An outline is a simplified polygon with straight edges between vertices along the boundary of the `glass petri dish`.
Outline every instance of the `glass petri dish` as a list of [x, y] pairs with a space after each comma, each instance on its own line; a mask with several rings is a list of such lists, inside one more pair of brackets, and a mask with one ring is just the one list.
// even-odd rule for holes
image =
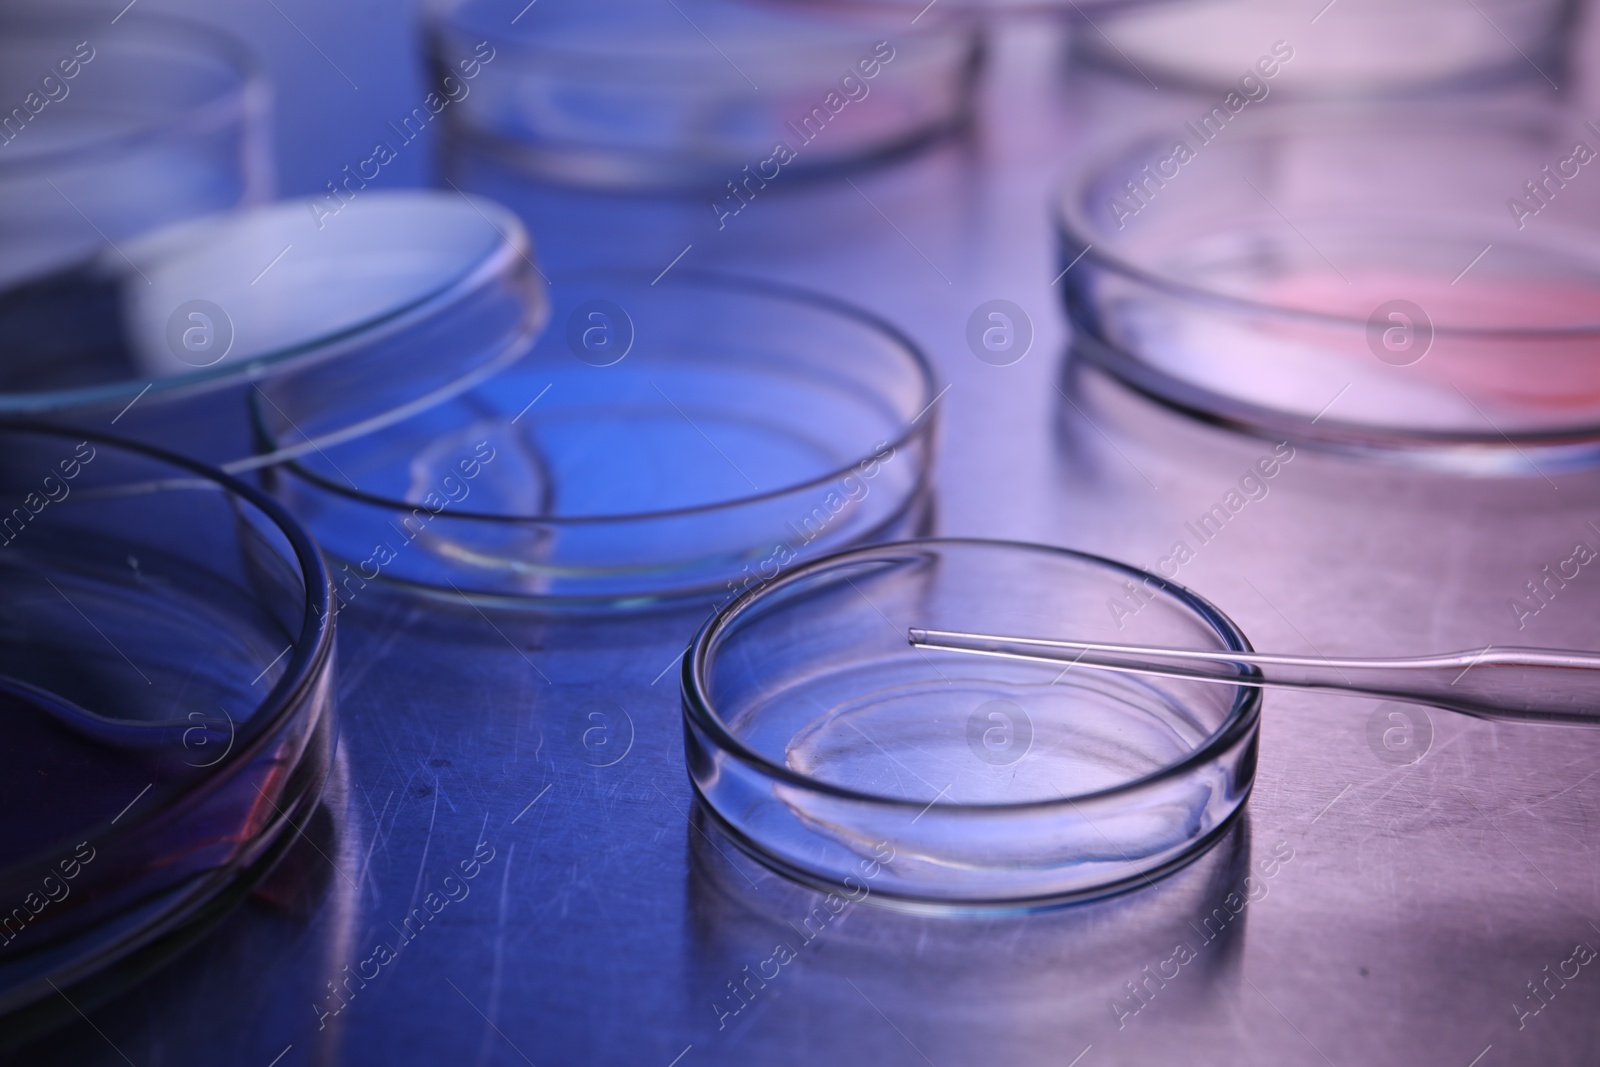
[[[557, 607], [631, 608], [698, 595], [729, 596], [808, 557], [907, 528], [920, 520], [935, 414], [932, 372], [920, 351], [891, 325], [830, 298], [778, 285], [677, 270], [662, 278], [605, 274], [558, 279], [552, 289], [557, 324], [527, 357], [481, 385], [398, 424], [300, 457], [269, 472], [270, 486], [308, 526], [338, 566], [339, 597], [347, 599], [379, 577], [423, 589]], [[285, 390], [257, 408], [265, 449], [278, 450], [283, 431], [317, 425], [332, 393]]]
[[625, 188], [701, 188], [746, 197], [789, 174], [826, 170], [906, 151], [962, 125], [969, 115], [981, 49], [980, 36], [971, 26], [946, 23], [936, 15], [916, 26], [864, 17], [827, 17], [798, 8], [762, 7], [725, 0], [683, 0], [669, 5], [627, 0], [548, 0], [534, 7], [508, 0], [438, 0], [428, 12], [426, 47], [449, 138], [541, 178], [580, 185]]
[[[0, 302], [0, 328], [16, 343], [0, 365], [0, 412], [91, 425], [118, 424], [118, 432], [217, 460], [236, 470], [276, 461], [383, 425], [459, 391], [524, 354], [549, 310], [525, 230], [513, 214], [488, 201], [449, 193], [364, 191], [352, 181], [339, 197], [281, 203], [181, 222], [120, 245], [70, 277], [57, 276], [46, 302]], [[269, 405], [281, 391], [328, 390], [332, 400], [314, 426], [284, 437], [274, 455], [253, 455], [248, 405], [239, 393], [247, 388]], [[178, 435], [195, 423], [221, 440], [194, 441]], [[185, 420], [173, 415], [182, 402]]]
[[1578, 7], [1569, 0], [1476, 0], [1470, 5], [1447, 0], [1417, 0], [1400, 6], [1383, 0], [1338, 0], [1338, 6], [1284, 4], [1278, 0], [1188, 0], [1182, 3], [1140, 4], [1108, 12], [1073, 40], [1076, 60], [1130, 75], [1141, 84], [1215, 91], [1219, 98], [1249, 74], [1257, 87], [1268, 70], [1267, 90], [1300, 96], [1373, 96], [1504, 88], [1522, 81], [1552, 92], [1567, 76], [1566, 53]]
[[[871, 885], [871, 898], [929, 907], [1028, 907], [1102, 896], [1142, 884], [1191, 860], [1226, 831], [1254, 784], [1260, 691], [922, 651], [907, 645], [908, 628], [929, 627], [1031, 636], [1112, 635], [1127, 643], [1238, 650], [1251, 647], [1236, 626], [1211, 605], [1171, 582], [1098, 557], [1043, 546], [977, 540], [926, 540], [861, 548], [813, 562], [743, 595], [708, 622], [692, 644], [682, 675], [687, 765], [696, 793], [734, 839], [758, 858], [795, 878], [826, 887]], [[1108, 609], [1108, 603], [1142, 605], [1132, 619]]]
[[[1077, 353], [1141, 391], [1198, 416], [1265, 436], [1316, 443], [1468, 473], [1525, 474], [1537, 466], [1592, 463], [1600, 454], [1600, 244], [1592, 224], [1593, 193], [1542, 168], [1574, 164], [1574, 135], [1519, 115], [1422, 111], [1376, 114], [1283, 107], [1208, 141], [1193, 125], [1122, 148], [1069, 179], [1059, 215], [1065, 292]], [[1530, 175], [1549, 182], [1543, 201], [1529, 192]]]
[[837, 15], [858, 15], [863, 11], [892, 14], [896, 18], [904, 17], [918, 20], [931, 9], [971, 19], [975, 18], [1040, 15], [1059, 15], [1076, 16], [1078, 20], [1088, 21], [1087, 16], [1098, 16], [1104, 12], [1125, 7], [1169, 3], [1173, 0], [936, 0], [936, 9], [925, 0], [761, 0], [771, 5], [811, 8]]
[[23, 298], [22, 294], [5, 292], [88, 262], [107, 246], [178, 220], [264, 200], [272, 194], [272, 168], [267, 129], [269, 94], [263, 75], [247, 47], [222, 33], [180, 20], [128, 10], [113, 22], [106, 12], [66, 12], [34, 3], [0, 13], [0, 234], [0, 300]]
[[0, 422], [0, 701], [8, 722], [0, 794], [0, 1014], [73, 988], [208, 914], [269, 867], [295, 838], [322, 789], [333, 745], [333, 630], [327, 573], [314, 546], [277, 503], [244, 483], [190, 461], [106, 437]]

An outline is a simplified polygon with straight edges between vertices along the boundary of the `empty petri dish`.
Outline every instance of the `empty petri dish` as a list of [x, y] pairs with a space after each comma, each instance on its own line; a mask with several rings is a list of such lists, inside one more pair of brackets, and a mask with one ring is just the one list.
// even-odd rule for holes
[[249, 486], [190, 461], [100, 436], [0, 423], [0, 704], [8, 723], [0, 797], [0, 1012], [9, 1012], [81, 982], [206, 915], [267, 869], [292, 841], [322, 788], [332, 747], [333, 637], [327, 573], [314, 546], [275, 501]]
[[[466, 387], [524, 354], [549, 310], [525, 230], [512, 214], [492, 203], [451, 193], [363, 190], [357, 177], [334, 196], [223, 213], [175, 224], [108, 250], [85, 269], [54, 277], [46, 300], [0, 300], [0, 326], [14, 342], [0, 362], [0, 412], [103, 426], [235, 467], [266, 463], [383, 425]], [[331, 398], [316, 420], [281, 438], [277, 456], [254, 455], [246, 389], [268, 406], [282, 390], [327, 390]]]
[[1397, 111], [1380, 115], [1284, 107], [1219, 135], [1211, 125], [1192, 125], [1124, 147], [1070, 179], [1061, 203], [1061, 252], [1076, 351], [1142, 391], [1202, 417], [1282, 440], [1286, 437], [1474, 473], [1527, 473], [1532, 464], [1591, 463], [1600, 453], [1600, 246], [1591, 222], [1594, 195], [1573, 179], [1600, 140], [1545, 126], [1526, 116]]
[[1418, 0], [1401, 6], [1382, 0], [1339, 0], [1338, 6], [1284, 4], [1278, 0], [1187, 0], [1181, 3], [1132, 4], [1106, 13], [1073, 39], [1076, 59], [1129, 74], [1139, 82], [1169, 89], [1180, 85], [1221, 94], [1236, 89], [1265, 96], [1269, 91], [1305, 95], [1391, 95], [1506, 87], [1522, 81], [1550, 92], [1566, 79], [1565, 55], [1578, 8], [1567, 0], [1478, 0], [1468, 5], [1446, 0]]
[[[552, 288], [556, 324], [525, 358], [473, 389], [387, 428], [301, 456], [269, 472], [270, 486], [299, 515], [339, 566], [334, 577], [345, 600], [379, 577], [427, 589], [559, 606], [630, 607], [693, 595], [727, 596], [790, 567], [795, 560], [908, 528], [920, 520], [935, 411], [932, 372], [918, 349], [892, 326], [830, 298], [757, 281], [702, 275], [679, 269], [661, 278], [597, 275], [558, 279]], [[319, 424], [323, 407], [340, 401], [331, 391], [283, 391], [258, 408], [266, 449], [278, 450], [281, 433]]]
[[804, 565], [729, 604], [702, 628], [685, 661], [682, 681], [689, 775], [702, 802], [740, 844], [781, 872], [818, 885], [855, 887], [871, 879], [872, 898], [933, 907], [1028, 907], [1104, 895], [1139, 885], [1194, 858], [1221, 834], [1240, 810], [1253, 784], [1260, 698], [1248, 689], [920, 651], [906, 642], [913, 626], [1041, 635], [1084, 634], [1154, 645], [1233, 650], [1250, 648], [1239, 629], [1212, 606], [1179, 586], [1108, 560], [1050, 547], [993, 541], [925, 540], [856, 549]]
[[64, 13], [55, 5], [12, 6], [0, 16], [0, 233], [0, 294], [87, 262], [108, 246], [177, 220], [263, 200], [271, 195], [272, 167], [267, 138], [268, 89], [253, 57], [244, 45], [209, 28], [135, 10], [116, 18], [97, 12]]
[[969, 115], [981, 41], [973, 27], [946, 23], [937, 14], [915, 26], [904, 20], [826, 17], [800, 8], [765, 7], [726, 0], [683, 0], [669, 5], [627, 0], [548, 0], [535, 6], [511, 0], [440, 0], [429, 10], [426, 46], [450, 142], [487, 151], [538, 177], [577, 184], [627, 188], [691, 187], [746, 198], [784, 175], [823, 170], [904, 151], [960, 126]]
[[839, 16], [858, 16], [863, 12], [886, 13], [920, 22], [930, 11], [939, 10], [945, 15], [973, 19], [987, 19], [991, 17], [1041, 15], [1060, 15], [1075, 16], [1082, 21], [1112, 9], [1138, 5], [1167, 3], [1171, 0], [936, 0], [937, 8], [926, 0], [764, 0], [773, 5], [812, 8]]

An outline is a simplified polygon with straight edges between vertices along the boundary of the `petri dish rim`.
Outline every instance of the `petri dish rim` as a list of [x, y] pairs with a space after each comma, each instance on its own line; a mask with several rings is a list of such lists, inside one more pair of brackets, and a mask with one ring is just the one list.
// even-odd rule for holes
[[[0, 160], [0, 175], [52, 168], [66, 161], [88, 160], [125, 149], [130, 144], [184, 133], [193, 125], [253, 112], [261, 113], [269, 106], [270, 90], [262, 61], [244, 41], [204, 23], [162, 13], [128, 12], [132, 27], [198, 46], [198, 54], [225, 62], [238, 80], [228, 91], [187, 107], [177, 114], [141, 123], [133, 129], [86, 144], [55, 149], [14, 160]], [[81, 7], [57, 9], [26, 7], [0, 15], [0, 27], [6, 30], [52, 28], [77, 30], [85, 18], [103, 13]]]
[[[113, 830], [120, 817], [92, 827], [95, 841], [134, 836], [146, 827], [202, 802], [233, 767], [258, 754], [284, 722], [298, 710], [302, 700], [323, 675], [334, 650], [334, 614], [331, 609], [331, 580], [322, 557], [311, 538], [283, 506], [263, 492], [226, 473], [199, 462], [162, 449], [97, 432], [0, 417], [0, 433], [34, 434], [91, 442], [185, 470], [241, 498], [259, 510], [288, 541], [306, 583], [306, 604], [300, 640], [293, 646], [283, 675], [250, 715], [252, 722], [261, 716], [253, 737], [216, 764], [211, 773]], [[0, 870], [0, 886], [32, 872], [36, 867], [37, 855]]]
[[[1160, 864], [1130, 873], [1126, 877], [1066, 893], [1046, 893], [1032, 896], [956, 899], [936, 894], [880, 891], [870, 893], [862, 902], [893, 912], [936, 919], [987, 918], [1011, 915], [1021, 916], [1113, 898], [1149, 886], [1199, 860], [1249, 818], [1248, 805], [1241, 800], [1218, 824], [1183, 850]], [[799, 884], [818, 893], [836, 893], [844, 883], [806, 869], [771, 851], [707, 802], [694, 803], [691, 819], [701, 815], [741, 854]]]
[[[1476, 433], [1461, 431], [1384, 428], [1325, 416], [1314, 421], [1289, 412], [1245, 401], [1170, 375], [1113, 345], [1081, 333], [1071, 341], [1071, 354], [1139, 395], [1207, 425], [1269, 441], [1293, 440], [1355, 457], [1390, 462], [1398, 459], [1449, 474], [1526, 476], [1541, 471], [1591, 469], [1597, 460], [1597, 431], [1583, 428], [1533, 432]], [[1069, 358], [1061, 368], [1065, 388], [1078, 388], [1072, 378], [1082, 364]], [[1514, 452], [1521, 447], [1539, 449], [1537, 463]]]
[[[1146, 134], [1100, 153], [1083, 166], [1072, 168], [1058, 188], [1055, 228], [1065, 247], [1085, 249], [1081, 258], [1114, 274], [1160, 292], [1214, 307], [1293, 321], [1365, 329], [1367, 319], [1297, 308], [1233, 295], [1160, 275], [1125, 257], [1106, 252], [1096, 239], [1098, 235], [1081, 204], [1087, 189], [1120, 164], [1136, 158], [1170, 140], [1168, 134]], [[1476, 328], [1433, 323], [1434, 335], [1470, 339], [1506, 340], [1579, 338], [1600, 335], [1600, 319], [1593, 323], [1537, 328]], [[1254, 125], [1250, 133], [1230, 141], [1224, 150], [1238, 150], [1242, 144], [1260, 144], [1304, 127], [1293, 120], [1303, 116], [1301, 109], [1286, 109]], [[1484, 123], [1452, 118], [1446, 123], [1435, 121], [1430, 128], [1440, 132], [1482, 132]], [[1359, 115], [1342, 118], [1340, 133], [1361, 133], [1364, 125]], [[1502, 129], [1512, 129], [1514, 124], [1503, 117], [1498, 122], [1492, 117], [1487, 120]], [[1394, 130], [1400, 123], [1386, 117], [1381, 128]]]
[[[592, 74], [595, 63], [614, 67], [625, 61], [626, 71], [608, 71], [608, 77], [620, 73], [625, 79], [644, 81], [673, 73], [686, 75], [706, 69], [703, 54], [647, 50], [623, 54], [594, 41], [589, 34], [535, 36], [515, 30], [510, 34], [500, 31], [487, 37], [490, 43], [519, 57], [544, 59]], [[763, 0], [754, 7], [787, 13], [802, 20], [824, 11], [831, 18], [816, 21], [817, 37], [798, 42], [799, 51], [828, 51], [842, 40], [850, 40], [849, 29], [889, 29], [888, 23], [876, 21], [909, 5], [911, 1], [859, 4], [831, 0]], [[422, 12], [424, 34], [430, 36], [457, 33], [471, 38], [482, 32], [481, 23], [459, 18], [457, 9], [467, 6], [468, 0], [427, 0]], [[747, 39], [741, 56], [786, 60], [795, 55], [797, 42], [790, 40]], [[931, 19], [927, 24], [899, 32], [901, 38], [937, 37], [950, 31], [952, 24], [969, 13], [964, 9], [947, 17]], [[836, 17], [848, 11], [855, 20]], [[1104, 0], [1115, 5], [1129, 0]], [[1138, 2], [1163, 2], [1159, 0], [1134, 0]]]
[[[133, 378], [105, 385], [29, 393], [0, 393], [0, 418], [29, 418], [131, 400], [147, 391], [160, 397], [180, 397], [251, 382], [341, 356], [349, 345], [375, 342], [424, 320], [513, 268], [519, 259], [531, 262], [532, 242], [524, 226], [506, 209], [483, 198], [467, 198], [482, 215], [485, 207], [500, 217], [498, 225], [488, 214], [484, 216], [501, 235], [492, 251], [454, 277], [368, 320], [260, 355], [235, 365], [198, 368], [189, 372], [148, 379]], [[469, 382], [501, 368], [520, 352], [514, 346], [498, 359], [489, 361]], [[174, 224], [174, 230], [226, 220], [235, 213], [226, 212]], [[258, 456], [241, 464], [229, 464], [229, 470], [240, 470], [274, 460]], [[287, 200], [259, 205], [251, 211], [283, 210]], [[312, 450], [312, 445], [303, 442], [283, 450], [295, 455]], [[374, 428], [363, 424], [340, 432], [350, 437]], [[338, 443], [320, 437], [316, 444]]]
[[[934, 420], [922, 421], [936, 401], [933, 366], [923, 351], [906, 333], [875, 313], [831, 295], [785, 283], [721, 272], [690, 269], [676, 272], [672, 285], [690, 284], [785, 300], [838, 315], [887, 338], [911, 362], [921, 383], [923, 407], [888, 444], [897, 449], [933, 431]], [[552, 527], [576, 527], [647, 522], [734, 509], [775, 499], [836, 481], [850, 473], [867, 457], [859, 456], [847, 464], [808, 479], [766, 491], [692, 506], [655, 511], [599, 515], [518, 515], [452, 510], [449, 517], [459, 521], [517, 524], [536, 523]], [[368, 505], [389, 509], [414, 507], [416, 503], [354, 490], [305, 467], [292, 457], [283, 463], [293, 474], [323, 490]], [[648, 274], [630, 271], [597, 271], [553, 276], [552, 286], [565, 286], [593, 277], [615, 282], [645, 282]], [[271, 448], [275, 445], [259, 417], [259, 405], [253, 405], [252, 411], [263, 447]]]
[[[1059, 16], [1069, 19], [1075, 24], [1087, 24], [1091, 14], [1118, 13], [1124, 10], [1161, 5], [1171, 0], [950, 0], [946, 18], [951, 21], [962, 19], [982, 21], [1015, 18], [1022, 19], [1040, 16]], [[864, 10], [884, 14], [908, 13], [925, 9], [923, 0], [756, 0], [764, 6], [802, 8], [835, 14], [847, 12], [858, 14]]]
[[966, 546], [1043, 552], [1116, 572], [1147, 583], [1151, 582], [1213, 628], [1232, 652], [1255, 651], [1240, 627], [1211, 603], [1179, 583], [1108, 558], [1063, 547], [1008, 540], [973, 538], [923, 538], [865, 546], [816, 559], [764, 584], [753, 587], [723, 607], [703, 624], [688, 647], [680, 675], [684, 718], [707, 733], [716, 747], [769, 779], [855, 803], [869, 804], [892, 810], [985, 814], [1044, 812], [1071, 807], [1080, 802], [1108, 799], [1185, 775], [1258, 727], [1264, 691], [1255, 687], [1236, 687], [1234, 700], [1220, 726], [1180, 760], [1148, 774], [1102, 789], [1049, 800], [983, 804], [936, 802], [929, 804], [850, 789], [801, 774], [766, 758], [744, 744], [732, 733], [712, 706], [705, 688], [708, 660], [717, 636], [758, 600], [824, 569], [880, 557], [889, 552], [924, 547]]

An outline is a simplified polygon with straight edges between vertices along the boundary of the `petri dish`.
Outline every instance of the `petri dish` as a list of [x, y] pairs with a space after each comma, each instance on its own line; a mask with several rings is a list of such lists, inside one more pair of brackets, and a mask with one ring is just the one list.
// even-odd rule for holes
[[[1600, 456], [1600, 265], [1590, 192], [1546, 167], [1570, 166], [1582, 136], [1519, 113], [1395, 110], [1383, 114], [1282, 107], [1221, 136], [1189, 126], [1127, 145], [1069, 178], [1058, 215], [1066, 301], [1079, 355], [1145, 393], [1197, 416], [1278, 440], [1291, 439], [1466, 473], [1521, 474], [1550, 465], [1587, 465]], [[1530, 191], [1530, 175], [1547, 182], [1543, 200]]]
[[327, 573], [313, 544], [275, 501], [248, 485], [188, 460], [102, 436], [5, 422], [0, 427], [0, 696], [8, 724], [0, 801], [0, 1014], [93, 982], [104, 970], [214, 914], [277, 860], [314, 807], [326, 776], [333, 745], [333, 626]]
[[830, 17], [799, 8], [765, 7], [721, 0], [658, 4], [632, 0], [549, 0], [532, 7], [512, 0], [439, 0], [427, 13], [426, 47], [449, 143], [489, 154], [539, 178], [578, 185], [620, 188], [691, 188], [746, 199], [787, 175], [828, 170], [904, 152], [961, 126], [969, 115], [982, 44], [975, 28], [932, 17], [918, 25], [864, 16]]
[[0, 251], [0, 300], [26, 299], [26, 294], [5, 293], [90, 261], [107, 246], [181, 219], [265, 200], [272, 194], [273, 170], [268, 138], [269, 93], [258, 63], [245, 45], [208, 27], [134, 10], [111, 20], [110, 15], [34, 4], [12, 7], [0, 16], [0, 230], [7, 237]]
[[[450, 193], [364, 190], [355, 178], [334, 197], [280, 203], [180, 222], [109, 249], [84, 269], [55, 277], [44, 301], [0, 301], [0, 325], [17, 343], [0, 364], [0, 413], [101, 426], [243, 469], [281, 459], [380, 426], [469, 386], [524, 354], [549, 310], [525, 230], [513, 214], [488, 201]], [[334, 400], [314, 426], [284, 437], [274, 455], [255, 454], [245, 390], [269, 405], [281, 390], [329, 390]]]
[[[1216, 91], [1218, 98], [1251, 75], [1251, 93], [1370, 96], [1503, 88], [1523, 82], [1552, 92], [1567, 76], [1566, 54], [1578, 8], [1567, 0], [1479, 0], [1465, 5], [1446, 0], [1418, 0], [1401, 6], [1381, 0], [1339, 0], [1338, 8], [1287, 4], [1274, 0], [1186, 0], [1182, 3], [1140, 4], [1109, 11], [1073, 39], [1075, 59], [1132, 76], [1141, 85]], [[1270, 72], [1262, 90], [1262, 72]]]
[[[555, 324], [527, 357], [467, 392], [389, 427], [299, 457], [268, 472], [270, 486], [304, 522], [336, 563], [337, 594], [346, 601], [379, 577], [428, 591], [552, 607], [627, 609], [693, 596], [726, 597], [790, 567], [796, 560], [914, 527], [926, 512], [925, 480], [936, 415], [932, 371], [917, 347], [889, 324], [831, 298], [765, 282], [679, 270], [662, 277], [598, 274], [557, 278], [551, 288]], [[318, 424], [334, 393], [283, 390], [257, 409], [265, 449], [278, 451], [283, 432]]]
[[[955, 14], [968, 19], [984, 19], [990, 17], [1045, 15], [1068, 15], [1087, 22], [1088, 16], [1126, 7], [1168, 3], [1173, 0], [935, 0], [946, 15]], [[918, 20], [932, 7], [926, 0], [803, 0], [764, 0], [769, 4], [810, 8], [831, 13], [836, 16], [858, 14], [864, 11], [886, 13]]]
[[[1235, 625], [1207, 602], [1175, 584], [1108, 560], [1058, 548], [997, 541], [924, 540], [855, 549], [804, 565], [729, 604], [702, 628], [686, 657], [682, 677], [687, 763], [697, 796], [732, 838], [770, 867], [817, 886], [857, 888], [870, 879], [871, 899], [929, 908], [1034, 907], [1102, 896], [1143, 884], [1190, 861], [1226, 832], [1254, 784], [1260, 697], [1248, 689], [922, 652], [906, 643], [912, 626], [1037, 635], [1115, 635], [1124, 642], [1233, 650], [1251, 647]], [[1107, 606], [1142, 604], [1132, 618]]]

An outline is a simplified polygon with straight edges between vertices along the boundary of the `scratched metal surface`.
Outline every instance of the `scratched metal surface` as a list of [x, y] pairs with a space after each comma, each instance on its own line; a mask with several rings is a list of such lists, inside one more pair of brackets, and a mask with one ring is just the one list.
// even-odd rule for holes
[[[1219, 847], [1174, 877], [1114, 900], [1020, 917], [918, 917], [851, 903], [840, 910], [748, 862], [695, 815], [684, 770], [674, 660], [706, 610], [609, 621], [545, 620], [365, 592], [340, 618], [341, 766], [312, 839], [254, 899], [171, 965], [17, 1056], [19, 1064], [680, 1064], [1259, 1064], [1591, 1064], [1600, 1050], [1600, 970], [1578, 946], [1600, 946], [1600, 733], [1497, 726], [1433, 713], [1427, 754], [1408, 766], [1372, 736], [1372, 701], [1269, 695], [1257, 784], [1245, 818]], [[1036, 28], [1005, 42], [978, 134], [964, 143], [844, 182], [771, 191], [718, 233], [707, 208], [539, 194], [522, 201], [555, 265], [626, 249], [640, 261], [730, 265], [803, 282], [871, 304], [925, 343], [946, 385], [936, 503], [939, 532], [1057, 542], [1149, 566], [1272, 445], [1191, 424], [1088, 372], [1063, 371], [1064, 332], [1050, 280], [1057, 273], [1042, 205], [1083, 131], [1052, 80], [1053, 41]], [[1289, 652], [1398, 653], [1521, 642], [1594, 647], [1600, 640], [1600, 575], [1585, 569], [1519, 632], [1507, 601], [1581, 540], [1600, 545], [1600, 477], [1578, 474], [1468, 482], [1302, 451], [1179, 575], [1240, 622], [1259, 647]], [[1038, 330], [1031, 354], [1009, 368], [981, 363], [964, 344], [965, 319], [982, 300], [1020, 303]], [[438, 913], [408, 941], [398, 928], [430, 892]], [[372, 977], [337, 999], [328, 990], [348, 966]]]

